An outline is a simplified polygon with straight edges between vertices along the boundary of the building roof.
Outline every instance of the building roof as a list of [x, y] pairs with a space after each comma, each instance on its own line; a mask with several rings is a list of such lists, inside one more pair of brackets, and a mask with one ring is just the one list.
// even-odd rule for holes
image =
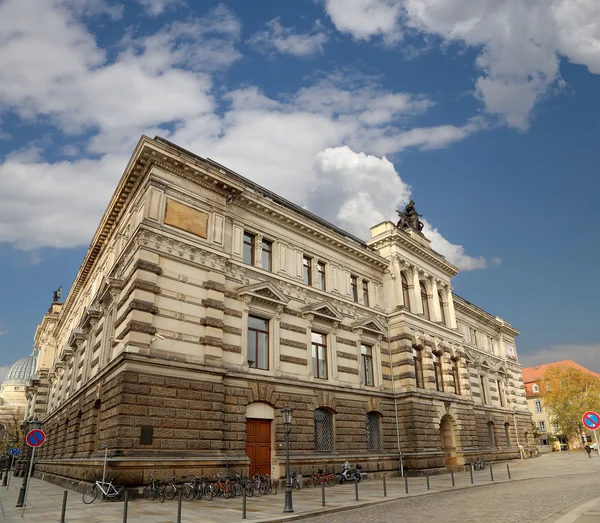
[[563, 360], [559, 361], [525, 368], [522, 369], [523, 379], [525, 385], [526, 397], [531, 397], [536, 396], [540, 393], [533, 392], [533, 385], [540, 381], [542, 379], [545, 372], [548, 368], [561, 366], [565, 366], [577, 369], [598, 377], [600, 377], [600, 374], [592, 371], [578, 364], [572, 360]]
[[11, 368], [5, 378], [3, 384], [27, 383], [35, 373], [37, 360], [37, 355], [34, 351], [33, 353], [18, 360]]

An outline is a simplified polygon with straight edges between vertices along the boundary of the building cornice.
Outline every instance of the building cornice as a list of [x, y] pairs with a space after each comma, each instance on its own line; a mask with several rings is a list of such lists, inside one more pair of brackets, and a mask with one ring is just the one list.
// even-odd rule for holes
[[494, 328], [496, 331], [504, 333], [514, 337], [518, 336], [520, 332], [507, 322], [490, 314], [482, 309], [472, 304], [454, 293], [453, 294], [453, 301], [455, 309], [468, 315], [474, 317], [478, 320]]

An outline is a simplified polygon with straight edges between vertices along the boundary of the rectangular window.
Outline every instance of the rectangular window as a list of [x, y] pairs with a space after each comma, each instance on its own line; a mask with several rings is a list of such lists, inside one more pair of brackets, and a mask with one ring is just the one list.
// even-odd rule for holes
[[460, 385], [460, 379], [458, 361], [456, 360], [452, 360], [452, 369], [454, 385], [454, 390], [455, 394], [459, 395], [461, 394]]
[[350, 281], [352, 298], [354, 302], [358, 302], [358, 286], [357, 277], [351, 275], [350, 277]]
[[442, 368], [440, 356], [434, 353], [432, 354], [433, 362], [434, 372], [436, 388], [437, 391], [443, 392], [444, 388], [443, 387]]
[[361, 355], [363, 376], [364, 384], [368, 386], [374, 386], [373, 375], [373, 367], [372, 348], [371, 346], [363, 345], [361, 343]]
[[252, 316], [248, 317], [248, 348], [247, 355], [249, 367], [259, 369], [268, 370], [269, 354], [269, 324], [268, 320]]
[[312, 261], [310, 257], [304, 256], [303, 259], [303, 280], [306, 285], [312, 285]]
[[554, 423], [553, 422], [552, 427], [553, 432], [559, 432], [560, 428], [560, 426], [558, 424]]
[[543, 413], [543, 409], [541, 400], [535, 400], [534, 405], [535, 403], [535, 409], [536, 413]]
[[540, 421], [539, 420], [538, 425], [539, 432], [546, 432], [546, 428], [545, 421]]
[[255, 236], [245, 231], [244, 235], [243, 254], [243, 259], [245, 264], [253, 265], [254, 263]]
[[486, 386], [485, 382], [486, 378], [482, 375], [480, 375], [480, 380], [481, 396], [483, 404], [487, 404], [487, 399]]
[[272, 242], [263, 239], [261, 248], [262, 250], [262, 268], [269, 271], [272, 271]]
[[506, 403], [504, 394], [504, 390], [502, 382], [499, 380], [497, 380], [497, 385], [501, 407], [505, 407]]
[[415, 374], [416, 386], [419, 388], [424, 388], [424, 384], [423, 371], [421, 350], [413, 348], [413, 358]]
[[327, 340], [325, 335], [314, 332], [311, 333], [312, 355], [312, 368], [313, 376], [322, 379], [327, 379], [327, 358], [326, 354], [327, 350]]
[[318, 288], [321, 290], [325, 291], [326, 289], [326, 285], [325, 264], [322, 262], [317, 262]]
[[369, 306], [369, 282], [364, 280], [363, 281], [362, 290], [363, 298], [363, 302], [365, 306]]

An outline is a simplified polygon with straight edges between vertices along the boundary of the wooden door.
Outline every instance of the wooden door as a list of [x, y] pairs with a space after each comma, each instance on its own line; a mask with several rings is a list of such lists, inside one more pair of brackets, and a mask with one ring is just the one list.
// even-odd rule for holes
[[271, 420], [257, 419], [246, 419], [246, 453], [250, 460], [249, 476], [252, 477], [255, 473], [262, 474], [271, 474], [270, 457], [271, 459]]

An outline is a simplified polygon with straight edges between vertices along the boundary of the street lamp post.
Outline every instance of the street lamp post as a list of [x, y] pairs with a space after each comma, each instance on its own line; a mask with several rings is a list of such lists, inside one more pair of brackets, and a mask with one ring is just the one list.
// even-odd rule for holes
[[294, 512], [292, 497], [291, 479], [290, 470], [290, 454], [289, 437], [291, 429], [292, 417], [293, 409], [286, 404], [282, 410], [281, 408], [286, 445], [286, 477], [285, 492], [284, 513], [290, 513]]
[[[16, 507], [23, 507], [25, 502], [28, 481], [29, 477], [32, 467], [33, 463], [34, 449], [32, 447], [29, 454], [29, 460], [28, 467], [25, 472]], [[41, 428], [42, 423], [38, 421], [37, 416], [24, 423], [26, 435], [29, 431]]]

